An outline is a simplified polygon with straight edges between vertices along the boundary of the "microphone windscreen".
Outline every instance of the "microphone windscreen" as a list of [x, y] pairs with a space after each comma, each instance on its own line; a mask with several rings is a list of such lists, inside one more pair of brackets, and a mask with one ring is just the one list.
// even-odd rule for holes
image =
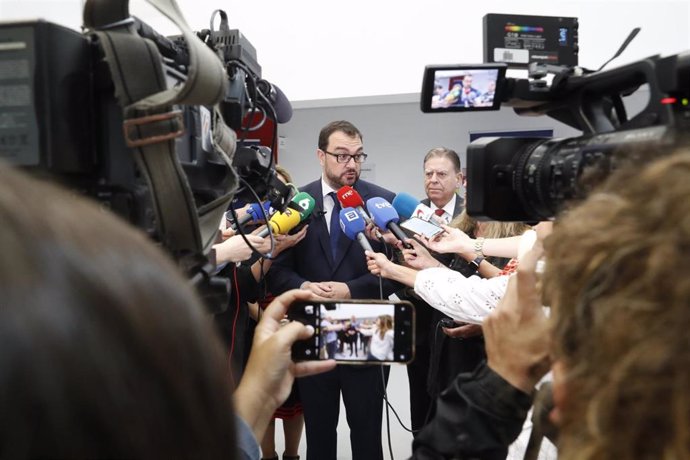
[[339, 220], [342, 231], [349, 239], [355, 240], [358, 234], [365, 231], [366, 223], [358, 211], [354, 208], [350, 207], [342, 208], [339, 215]]
[[389, 227], [387, 225], [391, 222], [397, 223], [399, 220], [399, 215], [389, 202], [380, 197], [369, 198], [366, 204], [367, 210], [377, 227], [384, 229]]
[[364, 206], [364, 202], [361, 196], [355, 189], [347, 185], [340, 188], [337, 192], [337, 196], [338, 200], [343, 208], [348, 207], [356, 208], [362, 206]]
[[[257, 203], [251, 203], [247, 209], [247, 213], [251, 218], [252, 222], [256, 223], [264, 220], [264, 212], [267, 217], [270, 217], [272, 213], [272, 209], [270, 206], [270, 202], [266, 201], [261, 204]], [[262, 206], [264, 211], [262, 213]]]
[[296, 211], [292, 210], [288, 208], [285, 212], [277, 212], [271, 217], [270, 222], [274, 233], [282, 234], [286, 234], [296, 226], [300, 223], [300, 213]]
[[276, 121], [281, 124], [289, 122], [293, 114], [293, 110], [290, 102], [280, 88], [276, 85], [272, 84], [271, 98], [276, 115]]
[[421, 202], [411, 195], [404, 192], [400, 192], [402, 193], [397, 194], [393, 200], [392, 205], [397, 212], [401, 218], [408, 219], [413, 215], [416, 208]]
[[293, 197], [292, 202], [293, 206], [299, 213], [300, 217], [300, 221], [306, 220], [312, 213], [316, 203], [314, 198], [306, 192], [299, 192]]

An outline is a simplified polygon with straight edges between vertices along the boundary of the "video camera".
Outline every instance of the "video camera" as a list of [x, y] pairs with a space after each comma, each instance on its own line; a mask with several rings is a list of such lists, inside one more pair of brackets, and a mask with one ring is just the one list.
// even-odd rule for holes
[[[166, 248], [199, 291], [214, 314], [226, 308], [230, 282], [214, 276], [215, 259], [212, 247], [216, 240], [219, 224], [233, 197], [252, 202], [268, 198], [275, 209], [285, 210], [295, 191], [278, 180], [273, 163], [278, 123], [287, 122], [293, 113], [290, 104], [278, 87], [262, 79], [254, 48], [237, 30], [229, 30], [226, 14], [218, 9], [211, 18], [211, 31], [191, 32], [174, 1], [147, 0], [183, 30], [181, 36], [163, 37], [129, 13], [126, 0], [87, 0], [84, 9], [84, 34], [42, 20], [0, 24], [0, 157], [29, 171], [87, 195], [141, 229]], [[246, 136], [265, 123], [274, 130], [270, 146], [261, 146]], [[220, 13], [220, 28], [213, 30], [213, 18]]]
[[[562, 139], [484, 137], [473, 141], [467, 148], [467, 170], [468, 184], [466, 210], [471, 216], [503, 221], [539, 221], [553, 218], [571, 201], [581, 199], [615, 169], [629, 163], [640, 163], [662, 154], [683, 141], [690, 129], [690, 52], [666, 57], [654, 56], [607, 71], [589, 71], [576, 66], [562, 66], [534, 62], [529, 64], [529, 78], [505, 78], [506, 63], [426, 67], [423, 82], [421, 108], [426, 113], [457, 111], [498, 110], [502, 104], [513, 107], [517, 114], [535, 116], [545, 115], [583, 132], [582, 136]], [[649, 99], [645, 107], [634, 116], [629, 116], [623, 99], [643, 87], [648, 89]], [[636, 29], [614, 57], [619, 55], [640, 29]], [[550, 84], [546, 79], [547, 74], [554, 76]], [[470, 84], [463, 83], [469, 74]]]

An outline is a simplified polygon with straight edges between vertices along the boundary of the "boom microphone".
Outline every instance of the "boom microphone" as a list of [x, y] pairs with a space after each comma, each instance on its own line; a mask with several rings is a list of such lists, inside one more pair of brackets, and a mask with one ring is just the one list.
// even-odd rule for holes
[[270, 102], [275, 112], [277, 122], [281, 124], [289, 122], [292, 116], [293, 112], [291, 104], [286, 96], [278, 86], [269, 82], [266, 80], [261, 80], [259, 83], [259, 88], [264, 95]]
[[[300, 213], [287, 207], [286, 212], [276, 212], [271, 218], [268, 223], [270, 226], [273, 233], [280, 234], [286, 234], [300, 223]], [[268, 226], [261, 230], [258, 234], [261, 238], [268, 236], [269, 230]]]
[[366, 225], [365, 221], [359, 212], [355, 208], [347, 207], [340, 210], [339, 220], [342, 231], [347, 237], [353, 240], [357, 240], [365, 251], [369, 251], [374, 252], [369, 242], [364, 233]]
[[397, 212], [388, 201], [380, 197], [375, 197], [368, 200], [366, 204], [368, 211], [377, 227], [389, 229], [397, 239], [403, 242], [403, 246], [407, 249], [412, 249], [411, 244], [404, 242], [407, 238], [406, 234], [401, 229], [397, 224], [399, 221], [399, 216]]

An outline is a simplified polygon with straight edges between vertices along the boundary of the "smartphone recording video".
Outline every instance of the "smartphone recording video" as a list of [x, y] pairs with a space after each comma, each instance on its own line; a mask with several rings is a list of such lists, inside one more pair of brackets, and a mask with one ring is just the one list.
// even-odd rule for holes
[[295, 320], [314, 327], [315, 333], [313, 337], [307, 340], [297, 342], [293, 345], [292, 356], [295, 361], [334, 359], [342, 364], [395, 363], [410, 363], [414, 357], [414, 336], [415, 318], [413, 305], [405, 301], [398, 302], [382, 301], [353, 301], [314, 302], [300, 302], [293, 304], [288, 312], [288, 319]]
[[493, 110], [500, 109], [500, 95], [505, 78], [506, 64], [475, 64], [473, 65], [434, 66], [426, 66], [424, 74], [421, 101], [421, 110], [426, 113]]
[[444, 229], [435, 224], [414, 216], [413, 216], [408, 219], [400, 223], [400, 227], [410, 236], [418, 235], [422, 235], [430, 239], [435, 237], [437, 235], [444, 232]]

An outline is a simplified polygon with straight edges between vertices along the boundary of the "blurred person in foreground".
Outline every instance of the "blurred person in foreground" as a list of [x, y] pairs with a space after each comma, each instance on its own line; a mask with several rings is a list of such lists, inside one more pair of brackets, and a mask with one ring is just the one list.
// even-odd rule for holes
[[[559, 426], [559, 459], [690, 459], [690, 400], [687, 393], [690, 380], [690, 347], [688, 342], [690, 283], [678, 270], [687, 259], [690, 237], [690, 149], [683, 148], [677, 154], [646, 165], [619, 170], [585, 202], [564, 214], [541, 249], [540, 241], [522, 261], [498, 308], [484, 322], [488, 363], [471, 374], [462, 374], [439, 398], [437, 415], [414, 440], [414, 458], [466, 458], [505, 459], [506, 446], [518, 433], [533, 399], [534, 384], [551, 368], [553, 372], [553, 408], [549, 418]], [[550, 318], [541, 304], [550, 305]], [[536, 266], [545, 267], [541, 276]], [[537, 263], [543, 255], [544, 265]]]
[[334, 362], [294, 364], [289, 357], [292, 342], [313, 335], [313, 330], [297, 322], [280, 328], [279, 324], [292, 300], [308, 298], [310, 294], [293, 290], [276, 299], [258, 325], [247, 370], [237, 388], [231, 388], [221, 344], [207, 310], [169, 258], [140, 231], [89, 201], [57, 187], [30, 178], [19, 171], [0, 165], [0, 251], [0, 386], [0, 458], [198, 458], [259, 459], [259, 443], [274, 410], [287, 397], [295, 377], [333, 369]]

